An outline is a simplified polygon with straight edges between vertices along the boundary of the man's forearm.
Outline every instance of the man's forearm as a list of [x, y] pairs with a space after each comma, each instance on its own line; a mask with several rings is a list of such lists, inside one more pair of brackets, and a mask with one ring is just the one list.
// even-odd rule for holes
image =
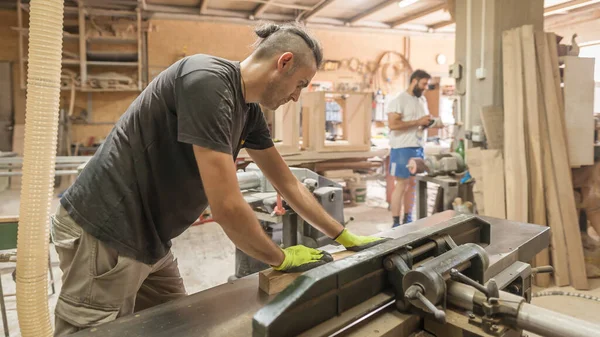
[[273, 266], [279, 266], [283, 261], [285, 257], [282, 251], [265, 233], [263, 229], [260, 225], [254, 213], [248, 204], [244, 202], [240, 202], [237, 206], [232, 206], [227, 214], [215, 219], [221, 226], [226, 234], [236, 246], [238, 248], [248, 255], [263, 262]]
[[414, 128], [418, 126], [418, 120], [415, 120], [411, 121], [397, 121], [389, 124], [389, 128], [392, 130], [397, 131], [409, 129]]
[[324, 210], [324, 209], [317, 201], [313, 195], [300, 181], [296, 180], [295, 183], [291, 183], [286, 186], [284, 190], [280, 191], [288, 204], [306, 221], [329, 237], [333, 238], [340, 234], [344, 227]]

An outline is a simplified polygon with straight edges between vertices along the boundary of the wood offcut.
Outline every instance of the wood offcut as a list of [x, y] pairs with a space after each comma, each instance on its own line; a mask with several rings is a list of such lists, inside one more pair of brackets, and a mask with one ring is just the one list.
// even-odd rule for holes
[[[278, 293], [282, 291], [298, 277], [303, 273], [288, 273], [272, 270], [274, 269], [267, 269], [259, 272], [259, 288], [264, 292], [270, 295]], [[354, 252], [346, 250], [334, 253], [332, 255], [335, 261], [352, 255], [356, 253]]]

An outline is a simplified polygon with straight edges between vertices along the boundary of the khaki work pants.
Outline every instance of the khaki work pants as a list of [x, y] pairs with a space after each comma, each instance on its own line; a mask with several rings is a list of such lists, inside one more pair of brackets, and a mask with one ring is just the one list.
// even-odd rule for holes
[[60, 205], [52, 219], [51, 234], [59, 257], [62, 273], [62, 286], [55, 311], [55, 336], [62, 336], [74, 333], [80, 330], [108, 322], [117, 318], [187, 295], [179, 271], [177, 262], [171, 252], [155, 264], [149, 265], [119, 254], [114, 250], [85, 232], [68, 214]]

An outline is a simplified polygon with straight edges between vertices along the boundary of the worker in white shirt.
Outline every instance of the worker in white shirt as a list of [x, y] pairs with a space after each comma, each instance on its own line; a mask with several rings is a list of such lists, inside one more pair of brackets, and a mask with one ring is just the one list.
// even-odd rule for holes
[[388, 116], [388, 125], [390, 129], [390, 174], [394, 176], [396, 183], [391, 199], [391, 208], [393, 219], [393, 228], [401, 225], [400, 218], [403, 205], [404, 213], [402, 224], [412, 221], [411, 217], [415, 184], [415, 180], [407, 168], [408, 161], [412, 158], [423, 158], [423, 149], [427, 136], [426, 128], [430, 126], [431, 120], [423, 94], [428, 86], [431, 76], [423, 70], [417, 70], [410, 76], [410, 84], [407, 90], [400, 93], [388, 102], [385, 111]]

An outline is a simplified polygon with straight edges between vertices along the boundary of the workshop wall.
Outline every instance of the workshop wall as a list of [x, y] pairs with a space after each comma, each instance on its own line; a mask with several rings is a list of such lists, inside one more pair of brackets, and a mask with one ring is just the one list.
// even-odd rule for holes
[[[0, 54], [0, 61], [7, 61], [12, 62], [13, 92], [13, 107], [15, 114], [15, 128], [13, 132], [13, 145], [22, 148], [23, 140], [25, 112], [25, 91], [20, 89], [20, 70], [18, 60], [18, 33], [10, 28], [18, 26], [16, 12], [7, 10], [0, 10], [0, 39], [1, 43]], [[22, 20], [28, 20], [26, 12]]]
[[[251, 26], [243, 24], [172, 20], [151, 20], [151, 30], [148, 35], [148, 72], [151, 79], [171, 64], [185, 55], [197, 53], [206, 53], [234, 60], [241, 60], [250, 53], [255, 37]], [[362, 62], [375, 62], [386, 50], [404, 53], [405, 37], [397, 34], [337, 31], [312, 29], [324, 48], [324, 58], [330, 60], [347, 60], [355, 58]], [[89, 124], [74, 124], [72, 130], [72, 140], [86, 145], [93, 139], [97, 141], [106, 137], [114, 122], [122, 115], [136, 96], [136, 92], [127, 92], [87, 93], [77, 92], [74, 115], [78, 115], [89, 110]], [[0, 60], [13, 62], [15, 123], [14, 151], [22, 154], [26, 91], [20, 89], [18, 58], [18, 33], [10, 28], [18, 25], [15, 11], [0, 10], [0, 40], [2, 44], [0, 51]], [[453, 63], [454, 51], [454, 37], [415, 36], [410, 38], [409, 59], [413, 69], [422, 68], [434, 74], [447, 74], [448, 64]], [[350, 83], [362, 82], [362, 76], [347, 69], [332, 71], [319, 71], [314, 80]], [[404, 88], [404, 81], [394, 81], [387, 91], [395, 92]], [[68, 109], [69, 91], [61, 91], [61, 107]], [[446, 54], [448, 60], [446, 65], [437, 65], [435, 58], [438, 53]], [[24, 23], [28, 20], [25, 14]]]
[[[198, 53], [206, 53], [234, 60], [243, 60], [251, 51], [255, 36], [251, 26], [243, 24], [197, 21], [161, 20], [152, 20], [148, 41], [149, 76], [152, 78], [169, 65], [186, 55]], [[347, 60], [355, 58], [362, 62], [375, 62], [385, 51], [393, 51], [404, 54], [405, 37], [397, 34], [364, 32], [354, 32], [318, 29], [311, 29], [323, 46], [325, 60]], [[410, 38], [410, 62], [413, 68], [422, 68], [436, 74], [447, 74], [448, 64], [453, 63], [454, 51], [454, 37], [438, 37], [418, 36]], [[313, 80], [351, 83], [362, 82], [362, 76], [347, 69], [332, 71], [320, 71]], [[436, 56], [440, 53], [446, 54], [448, 61], [446, 65], [437, 65]], [[404, 87], [404, 83], [396, 82], [390, 89], [396, 92]]]

